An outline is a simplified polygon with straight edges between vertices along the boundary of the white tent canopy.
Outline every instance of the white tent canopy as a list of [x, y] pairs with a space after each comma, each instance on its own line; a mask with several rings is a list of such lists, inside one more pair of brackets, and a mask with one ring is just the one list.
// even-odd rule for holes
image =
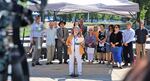
[[[129, 16], [130, 15], [129, 11], [130, 12], [134, 14], [139, 11], [139, 7], [137, 3], [134, 3], [130, 1], [126, 0], [48, 0], [48, 3], [45, 9], [45, 11], [48, 10], [53, 11], [57, 11], [61, 14], [68, 13], [81, 13], [96, 12], [100, 13], [113, 14], [121, 15], [125, 16]], [[31, 5], [29, 8], [34, 11], [38, 11], [39, 10], [36, 5]]]
[[49, 3], [56, 3], [63, 2], [75, 4], [87, 6], [88, 5], [96, 5], [96, 7], [103, 9], [109, 9], [117, 11], [123, 11], [134, 12], [138, 12], [139, 10], [139, 5], [136, 3], [126, 0], [49, 0]]

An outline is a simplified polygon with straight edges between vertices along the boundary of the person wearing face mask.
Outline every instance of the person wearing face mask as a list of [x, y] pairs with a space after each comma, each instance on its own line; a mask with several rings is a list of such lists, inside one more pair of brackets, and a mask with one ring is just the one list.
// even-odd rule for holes
[[[139, 22], [140, 25], [139, 28], [135, 31], [135, 36], [136, 36], [136, 54], [137, 54], [137, 58], [136, 58], [137, 61], [141, 59], [141, 57], [143, 58], [145, 56], [145, 44], [148, 37], [148, 30], [144, 27], [144, 21], [141, 21]], [[141, 54], [141, 53], [143, 53]], [[141, 56], [142, 55], [142, 56]]]

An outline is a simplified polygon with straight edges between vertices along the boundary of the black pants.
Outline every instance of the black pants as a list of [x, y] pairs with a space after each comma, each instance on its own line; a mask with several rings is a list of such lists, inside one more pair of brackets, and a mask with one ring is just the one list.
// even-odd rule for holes
[[[58, 50], [58, 59], [61, 63], [64, 58], [64, 62], [67, 62], [67, 60], [69, 57], [67, 53], [67, 46], [65, 45], [62, 46], [57, 48]], [[63, 52], [64, 49], [64, 54]]]
[[131, 42], [127, 44], [129, 45], [127, 46], [123, 46], [123, 55], [125, 63], [126, 64], [131, 63], [132, 65], [133, 61], [133, 43]]

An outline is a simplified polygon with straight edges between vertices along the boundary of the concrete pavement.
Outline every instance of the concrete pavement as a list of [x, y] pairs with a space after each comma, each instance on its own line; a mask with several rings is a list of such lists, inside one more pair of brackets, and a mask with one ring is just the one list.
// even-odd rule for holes
[[45, 59], [44, 61], [43, 59], [41, 63], [45, 65], [43, 65], [41, 66], [37, 66], [33, 67], [32, 68], [30, 60], [28, 60], [29, 62], [30, 74], [31, 78], [30, 76], [30, 81], [122, 81], [122, 80], [127, 72], [131, 69], [130, 68], [116, 69], [118, 68], [114, 69], [110, 66], [112, 65], [102, 64], [90, 64], [84, 63], [83, 66], [83, 75], [76, 78], [72, 78], [69, 76], [68, 75], [68, 65], [66, 64], [59, 64], [55, 63], [51, 65], [46, 65], [45, 64]]

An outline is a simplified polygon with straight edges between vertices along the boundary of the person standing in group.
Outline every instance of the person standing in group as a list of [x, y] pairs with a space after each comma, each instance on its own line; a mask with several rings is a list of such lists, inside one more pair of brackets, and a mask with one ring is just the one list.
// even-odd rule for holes
[[140, 21], [139, 24], [140, 24], [139, 28], [135, 31], [136, 41], [136, 48], [137, 60], [136, 58], [137, 61], [141, 59], [141, 52], [142, 54], [142, 58], [146, 55], [145, 52], [145, 44], [148, 37], [148, 31], [144, 26], [144, 21]]
[[87, 32], [87, 28], [84, 24], [84, 20], [82, 19], [80, 19], [79, 22], [79, 27], [84, 37], [86, 36]]
[[74, 74], [75, 65], [74, 67], [75, 63], [75, 58], [77, 62], [77, 67], [78, 75], [82, 75], [82, 58], [81, 60], [83, 53], [84, 55], [84, 39], [83, 35], [79, 33], [80, 31], [81, 30], [77, 27], [75, 27], [73, 28], [73, 32], [67, 39], [66, 44], [68, 47], [69, 61], [69, 75], [71, 76], [75, 75]]
[[[96, 45], [98, 45], [99, 38], [98, 37], [99, 33], [98, 26], [94, 26], [94, 29], [93, 34], [96, 38]], [[98, 60], [97, 53], [97, 47], [95, 47], [95, 51], [94, 56], [95, 60]]]
[[35, 22], [32, 24], [31, 29], [31, 44], [33, 45], [33, 49], [32, 62], [32, 66], [38, 65], [42, 65], [39, 63], [39, 59], [41, 55], [42, 41], [43, 37], [42, 39], [42, 34], [44, 27], [43, 28], [43, 23], [41, 22], [41, 18], [42, 17], [38, 16], [35, 18]]
[[[115, 25], [114, 27], [114, 31], [111, 33], [110, 38], [110, 43], [112, 48], [112, 52], [114, 60], [114, 62], [116, 62], [118, 67], [122, 69], [122, 64], [121, 66], [122, 60], [122, 32], [120, 30], [120, 25]], [[113, 64], [113, 66], [114, 66], [114, 65]]]
[[59, 64], [62, 64], [62, 59], [63, 61], [62, 57], [64, 57], [64, 63], [67, 64], [68, 57], [67, 53], [67, 49], [66, 42], [68, 35], [69, 37], [68, 29], [66, 28], [65, 27], [66, 22], [62, 21], [60, 21], [59, 24], [58, 24], [60, 28], [57, 29], [57, 34], [58, 40], [57, 44], [58, 48], [58, 60], [60, 61]]
[[106, 59], [108, 62], [109, 65], [112, 61], [112, 57], [111, 48], [110, 40], [110, 36], [114, 31], [114, 26], [113, 25], [109, 25], [108, 28], [108, 30], [106, 34], [107, 34], [106, 44], [107, 42], [106, 50], [107, 54], [106, 52]]
[[46, 65], [53, 64], [52, 61], [54, 57], [55, 47], [55, 43], [56, 29], [54, 27], [54, 22], [50, 21], [49, 24], [49, 28], [45, 30], [46, 35], [46, 39], [47, 53], [47, 61]]
[[96, 38], [94, 34], [93, 36], [93, 30], [94, 29], [90, 28], [88, 33], [85, 38], [85, 44], [88, 56], [87, 55], [88, 59], [90, 65], [93, 61], [94, 56], [94, 52], [96, 45]]
[[[73, 27], [71, 31], [71, 33], [73, 33], [73, 29], [75, 27], [78, 27], [79, 29], [79, 22], [75, 21], [73, 24]], [[83, 32], [78, 32], [81, 33]]]
[[106, 25], [102, 24], [100, 26], [99, 37], [98, 35], [99, 39], [98, 46], [97, 45], [97, 50], [99, 57], [99, 62], [100, 60], [99, 65], [100, 63], [105, 64], [106, 50], [106, 46], [105, 45], [107, 37], [106, 33], [105, 26]]
[[125, 64], [122, 66], [128, 66], [128, 63], [132, 63], [129, 65], [132, 65], [134, 60], [133, 57], [134, 56], [133, 51], [133, 42], [135, 34], [135, 32], [132, 28], [132, 23], [131, 22], [127, 22], [126, 26], [127, 24], [127, 29], [123, 31], [123, 55]]
[[[86, 36], [87, 32], [87, 28], [84, 24], [84, 20], [81, 18], [79, 21], [79, 25], [80, 31], [84, 37]], [[84, 62], [87, 58], [87, 53], [85, 51], [85, 54], [83, 54], [82, 58]]]
[[[56, 34], [55, 39], [55, 51], [53, 60], [58, 59], [58, 52], [57, 49], [58, 51], [57, 44], [58, 38]], [[54, 21], [54, 27], [57, 32], [58, 27], [59, 29], [57, 22], [58, 21]]]

